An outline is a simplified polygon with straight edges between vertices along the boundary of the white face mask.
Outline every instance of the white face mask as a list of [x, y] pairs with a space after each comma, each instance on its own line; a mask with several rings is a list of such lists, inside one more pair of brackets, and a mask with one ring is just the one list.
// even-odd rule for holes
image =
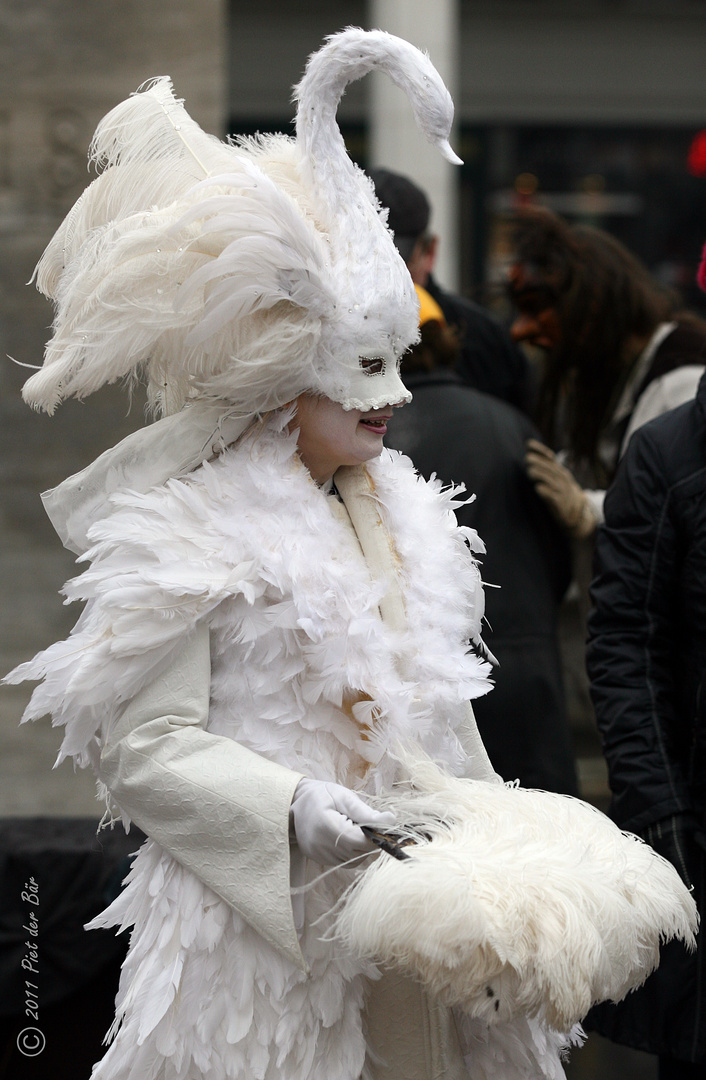
[[322, 309], [320, 333], [315, 352], [315, 389], [348, 409], [370, 410], [408, 402], [412, 397], [402, 382], [399, 372], [402, 357], [419, 338], [419, 301], [409, 272], [371, 198], [369, 180], [357, 170], [351, 170], [349, 185], [356, 210], [355, 216], [341, 214], [330, 222], [327, 235], [326, 260], [321, 276], [333, 300], [330, 309]]
[[335, 316], [329, 320], [324, 320], [316, 358], [316, 390], [347, 409], [369, 410], [410, 402], [411, 395], [402, 382], [399, 371], [402, 356], [418, 338], [419, 304], [408, 272], [384, 228], [380, 227], [377, 239], [378, 259], [384, 254], [388, 261], [384, 279], [385, 285], [370, 304], [338, 304]]
[[339, 378], [326, 372], [320, 377], [321, 389], [330, 399], [339, 403], [347, 410], [356, 409], [364, 412], [373, 409], [378, 409], [388, 405], [398, 405], [411, 402], [412, 396], [403, 383], [399, 373], [399, 360], [391, 353], [387, 356], [377, 355], [361, 356], [351, 362], [341, 366]]

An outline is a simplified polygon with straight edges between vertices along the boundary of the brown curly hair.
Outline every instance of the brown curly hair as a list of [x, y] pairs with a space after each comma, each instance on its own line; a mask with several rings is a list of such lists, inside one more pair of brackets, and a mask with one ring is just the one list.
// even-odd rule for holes
[[515, 261], [529, 267], [541, 282], [546, 305], [556, 309], [561, 327], [561, 342], [548, 353], [537, 396], [537, 424], [545, 440], [556, 448], [558, 436], [557, 421], [561, 408], [571, 457], [596, 469], [599, 433], [610, 418], [615, 402], [636, 357], [627, 353], [631, 338], [649, 338], [661, 322], [689, 316], [683, 312], [680, 296], [656, 282], [640, 261], [614, 237], [599, 228], [567, 223], [546, 209], [534, 208], [524, 212], [514, 221], [513, 248]]

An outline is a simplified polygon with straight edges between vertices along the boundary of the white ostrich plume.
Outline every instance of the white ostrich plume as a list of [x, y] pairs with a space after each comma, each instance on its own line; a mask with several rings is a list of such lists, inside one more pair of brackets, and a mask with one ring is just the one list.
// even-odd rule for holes
[[440, 999], [485, 1025], [512, 1024], [527, 1015], [559, 1032], [568, 1032], [597, 1001], [619, 1000], [644, 981], [659, 962], [659, 945], [675, 937], [694, 949], [698, 918], [695, 901], [672, 865], [636, 837], [622, 832], [594, 807], [570, 797], [508, 785], [452, 778], [417, 750], [404, 757], [410, 780], [378, 805], [395, 811], [398, 821], [415, 823], [405, 862], [382, 853], [359, 876], [338, 907], [336, 934], [355, 955], [398, 967], [422, 981]]
[[55, 302], [56, 316], [43, 367], [27, 381], [22, 395], [30, 405], [51, 412], [67, 396], [85, 397], [106, 383], [144, 373], [151, 403], [158, 413], [174, 413], [193, 401], [220, 402], [234, 415], [246, 417], [279, 407], [306, 390], [320, 392], [350, 408], [370, 409], [410, 398], [398, 376], [399, 358], [418, 335], [418, 304], [408, 272], [394, 246], [370, 180], [349, 159], [336, 122], [336, 108], [347, 84], [374, 68], [384, 71], [407, 92], [420, 128], [449, 160], [458, 161], [447, 143], [454, 110], [451, 98], [426, 54], [388, 33], [350, 28], [333, 36], [312, 56], [297, 90], [296, 139], [278, 134], [225, 142], [203, 132], [175, 97], [168, 77], [154, 79], [107, 114], [95, 133], [89, 156], [100, 172], [75, 205], [48, 246], [36, 270], [37, 287]]

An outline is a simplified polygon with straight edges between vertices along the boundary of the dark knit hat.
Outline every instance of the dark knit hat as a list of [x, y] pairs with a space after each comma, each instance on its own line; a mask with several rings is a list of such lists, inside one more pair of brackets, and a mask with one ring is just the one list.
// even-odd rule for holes
[[388, 224], [394, 235], [394, 243], [406, 263], [409, 259], [417, 241], [426, 231], [429, 224], [431, 210], [429, 202], [423, 191], [405, 176], [382, 168], [370, 170], [369, 174], [374, 184], [377, 196], [382, 205], [389, 210]]

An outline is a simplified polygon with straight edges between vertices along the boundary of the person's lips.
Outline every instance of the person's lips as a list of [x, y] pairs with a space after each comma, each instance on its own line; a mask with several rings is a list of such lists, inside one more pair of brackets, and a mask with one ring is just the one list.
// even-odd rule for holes
[[386, 414], [365, 418], [361, 418], [360, 423], [367, 428], [379, 435], [384, 435], [387, 431], [387, 423], [391, 418], [391, 414]]

